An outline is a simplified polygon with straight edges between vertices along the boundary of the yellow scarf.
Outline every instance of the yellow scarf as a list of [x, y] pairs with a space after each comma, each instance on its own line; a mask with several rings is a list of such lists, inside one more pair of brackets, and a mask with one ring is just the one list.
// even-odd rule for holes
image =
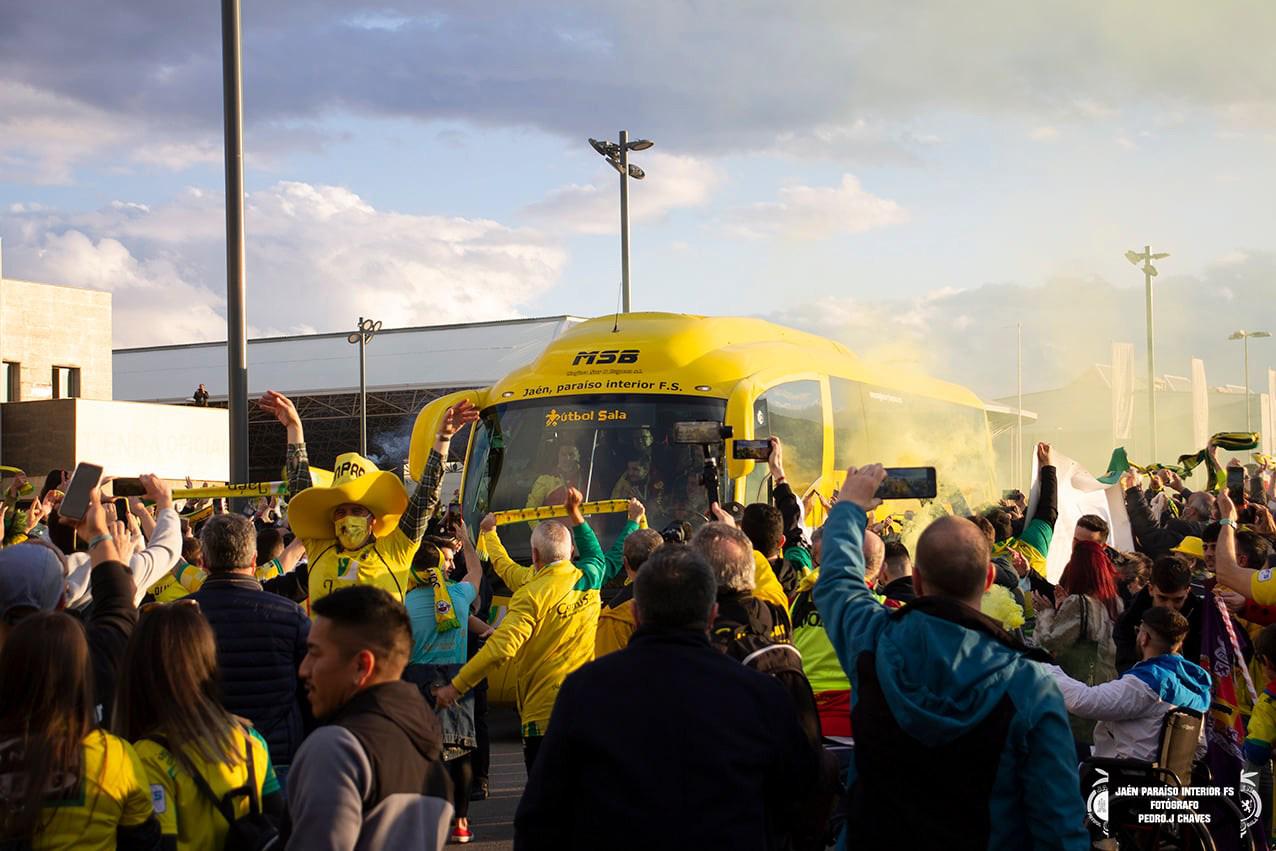
[[437, 566], [427, 569], [422, 576], [414, 565], [410, 569], [410, 573], [415, 583], [420, 586], [434, 589], [434, 612], [437, 633], [444, 633], [461, 627], [446, 586], [446, 580], [443, 570], [444, 560], [442, 551], [439, 549]]

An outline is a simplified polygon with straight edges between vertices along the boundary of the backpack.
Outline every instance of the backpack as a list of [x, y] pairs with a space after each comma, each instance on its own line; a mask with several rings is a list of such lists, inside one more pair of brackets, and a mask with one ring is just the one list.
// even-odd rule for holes
[[[204, 778], [197, 772], [191, 771], [191, 777], [200, 792], [226, 820], [229, 826], [223, 851], [264, 851], [278, 846], [280, 838], [277, 825], [263, 811], [256, 782], [252, 742], [246, 731], [244, 737], [247, 755], [247, 781], [245, 786], [230, 790], [223, 796], [219, 798]], [[241, 796], [247, 796], [250, 804], [249, 813], [242, 817], [236, 817], [233, 800]], [[150, 736], [149, 738], [171, 752], [172, 748], [163, 736]]]
[[817, 757], [818, 766], [816, 784], [796, 811], [786, 814], [785, 825], [777, 839], [781, 846], [799, 851], [813, 851], [827, 847], [835, 837], [828, 835], [830, 819], [837, 801], [843, 793], [839, 770], [835, 758], [823, 748], [818, 708], [809, 682], [803, 670], [801, 653], [793, 645], [759, 633], [749, 625], [728, 621], [716, 621], [710, 639], [717, 649], [746, 666], [777, 679], [789, 694], [801, 726]]

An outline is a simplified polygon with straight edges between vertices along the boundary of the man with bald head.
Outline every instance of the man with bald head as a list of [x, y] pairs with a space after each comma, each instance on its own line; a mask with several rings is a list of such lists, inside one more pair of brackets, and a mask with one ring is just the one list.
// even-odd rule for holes
[[994, 579], [989, 542], [977, 526], [963, 518], [945, 517], [928, 526], [917, 543], [912, 580], [919, 598], [893, 612], [880, 605], [865, 584], [864, 537], [868, 513], [881, 503], [875, 495], [885, 475], [882, 465], [851, 469], [824, 528], [821, 574], [813, 595], [826, 631], [851, 684], [851, 715], [856, 744], [848, 778], [853, 787], [844, 845], [857, 848], [954, 847], [957, 838], [961, 848], [1084, 849], [1089, 847], [1071, 732], [1060, 692], [1042, 663], [1050, 660], [1044, 652], [1027, 648], [979, 610], [981, 598]]

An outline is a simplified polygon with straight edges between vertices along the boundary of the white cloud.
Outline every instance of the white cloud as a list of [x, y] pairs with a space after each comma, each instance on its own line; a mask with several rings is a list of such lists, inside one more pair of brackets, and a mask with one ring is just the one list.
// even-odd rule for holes
[[[700, 158], [659, 153], [644, 152], [634, 158], [649, 176], [641, 181], [631, 180], [629, 186], [630, 222], [639, 222], [659, 219], [675, 209], [699, 207], [709, 202], [715, 189], [723, 183], [725, 176], [721, 169]], [[544, 199], [525, 208], [524, 215], [548, 231], [587, 234], [614, 234], [619, 232], [619, 176], [609, 165], [598, 168], [595, 180], [591, 184], [565, 186], [550, 192]]]
[[[1025, 387], [1029, 392], [1063, 386], [1094, 363], [1109, 363], [1111, 342], [1143, 342], [1143, 286], [1114, 286], [1100, 279], [1060, 277], [1039, 285], [991, 284], [965, 289], [938, 289], [914, 298], [829, 297], [786, 308], [773, 316], [776, 320], [836, 339], [870, 360], [912, 362], [933, 375], [971, 387], [986, 398], [1002, 397], [1014, 392], [1016, 323], [1022, 322]], [[1270, 282], [1276, 274], [1276, 254], [1236, 250], [1208, 266], [1200, 277], [1164, 273], [1158, 279], [1157, 368], [1171, 374], [1189, 374], [1191, 357], [1203, 357], [1213, 381], [1239, 380], [1240, 360], [1226, 334], [1239, 323], [1235, 309], [1245, 309], [1257, 328], [1274, 318], [1269, 305]], [[1244, 307], [1219, 308], [1221, 301]]]
[[[532, 231], [512, 229], [494, 221], [380, 211], [345, 188], [285, 182], [248, 195], [246, 202], [248, 319], [253, 330], [292, 331], [345, 328], [359, 314], [372, 315], [391, 326], [505, 318], [555, 283], [567, 259], [563, 250]], [[110, 290], [114, 295], [116, 345], [134, 345], [224, 338], [224, 212], [221, 194], [190, 190], [169, 202], [155, 207], [120, 202], [90, 213], [60, 213], [43, 210], [12, 211], [0, 217], [0, 232], [5, 238], [6, 273], [16, 277]]]
[[907, 221], [907, 211], [895, 201], [876, 196], [864, 190], [855, 176], [846, 173], [837, 187], [819, 187], [792, 185], [780, 188], [778, 201], [756, 203], [729, 211], [723, 226], [728, 233], [746, 238], [757, 239], [776, 237], [799, 239], [817, 239], [845, 233], [858, 233]]
[[1034, 141], [1053, 141], [1059, 137], [1059, 132], [1058, 128], [1046, 125], [1034, 128], [1027, 136]]

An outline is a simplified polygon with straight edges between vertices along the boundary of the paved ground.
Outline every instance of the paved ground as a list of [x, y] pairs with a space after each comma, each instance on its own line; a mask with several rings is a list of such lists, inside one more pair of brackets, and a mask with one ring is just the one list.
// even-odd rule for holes
[[493, 708], [489, 720], [492, 738], [492, 754], [489, 780], [490, 796], [487, 800], [470, 803], [470, 823], [475, 839], [465, 847], [482, 851], [509, 851], [512, 847], [514, 814], [526, 781], [517, 717], [511, 708]]

